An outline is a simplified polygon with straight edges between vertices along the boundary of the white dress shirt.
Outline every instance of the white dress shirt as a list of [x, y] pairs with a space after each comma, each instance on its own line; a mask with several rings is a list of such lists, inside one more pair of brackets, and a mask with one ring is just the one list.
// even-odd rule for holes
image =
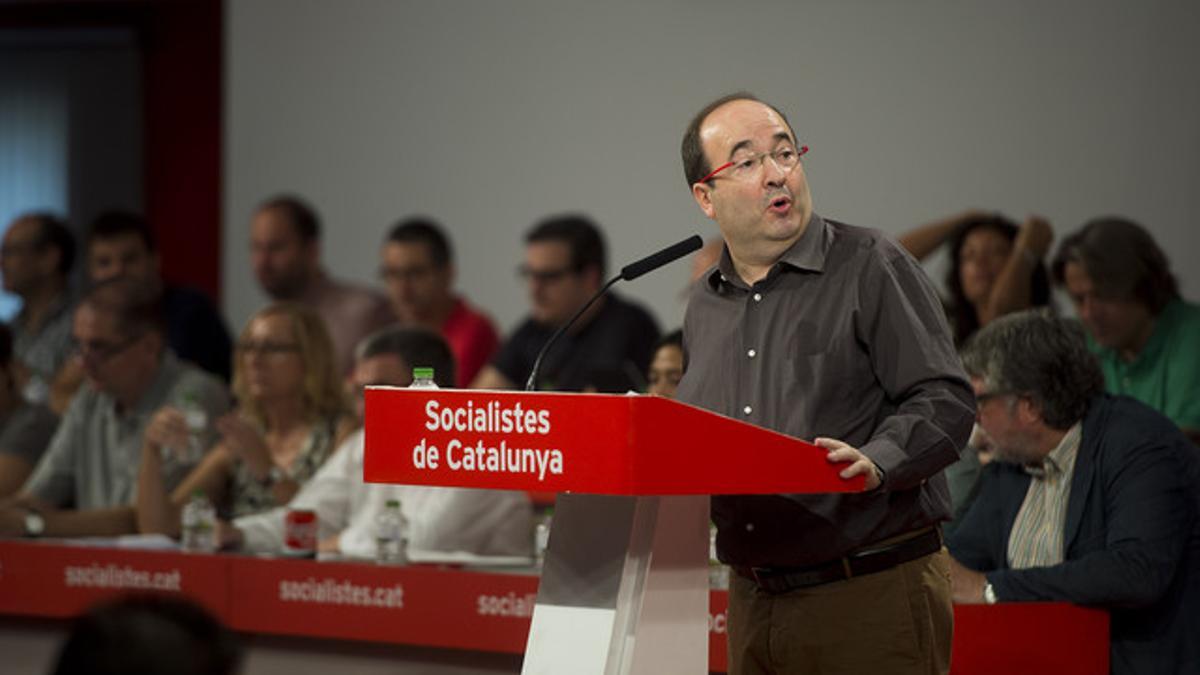
[[363, 481], [364, 433], [360, 430], [350, 435], [286, 507], [235, 519], [233, 523], [243, 533], [243, 550], [254, 552], [280, 552], [282, 548], [285, 515], [288, 508], [307, 509], [317, 512], [319, 540], [338, 533], [341, 552], [348, 557], [370, 558], [375, 555], [375, 519], [390, 499], [398, 499], [408, 524], [408, 545], [410, 553], [427, 552], [463, 552], [481, 555], [514, 556], [532, 555], [532, 507], [526, 494], [519, 492], [402, 485], [370, 484]]

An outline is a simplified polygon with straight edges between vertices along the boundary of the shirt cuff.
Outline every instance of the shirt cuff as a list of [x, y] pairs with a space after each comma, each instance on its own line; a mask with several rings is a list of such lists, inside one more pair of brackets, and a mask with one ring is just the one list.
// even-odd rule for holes
[[234, 520], [232, 524], [242, 532], [242, 541], [241, 550], [246, 552], [261, 553], [276, 553], [281, 551], [284, 532], [284, 512], [280, 509], [274, 509], [267, 512], [241, 517]]

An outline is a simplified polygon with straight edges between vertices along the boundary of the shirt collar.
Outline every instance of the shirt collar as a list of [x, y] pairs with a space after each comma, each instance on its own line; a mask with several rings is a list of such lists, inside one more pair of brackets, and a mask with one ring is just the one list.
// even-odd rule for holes
[[[50, 302], [42, 328], [50, 324], [53, 320], [67, 312], [73, 306], [73, 298], [72, 293], [67, 289], [65, 289]], [[26, 308], [22, 308], [14, 318], [12, 323], [22, 326], [28, 321], [28, 314]]]
[[[832, 233], [827, 223], [815, 212], [810, 215], [809, 221], [801, 237], [783, 253], [768, 275], [767, 279], [773, 278], [785, 267], [818, 273], [823, 272], [827, 255], [832, 243]], [[718, 291], [723, 282], [742, 285], [733, 265], [727, 244], [724, 244], [718, 264], [706, 277], [706, 282], [710, 290]]]
[[[1147, 362], [1153, 363], [1160, 360], [1160, 354], [1166, 347], [1171, 327], [1178, 321], [1177, 317], [1183, 310], [1184, 304], [1182, 300], [1175, 299], [1170, 301], [1154, 319], [1154, 325], [1150, 336], [1145, 344], [1132, 361], [1127, 362], [1122, 358], [1119, 350], [1108, 347], [1098, 347], [1098, 351], [1102, 358], [1106, 358], [1113, 361], [1123, 368], [1130, 369], [1135, 369]], [[1088, 338], [1090, 343], [1098, 345], [1089, 333]]]
[[1039, 465], [1025, 465], [1024, 470], [1035, 478], [1045, 480], [1055, 480], [1073, 470], [1075, 458], [1080, 444], [1081, 436], [1081, 422], [1076, 422], [1067, 432], [1056, 446]]
[[148, 417], [164, 404], [182, 369], [182, 364], [176, 356], [168, 349], [164, 349], [157, 371], [149, 387], [145, 390], [132, 410], [126, 412], [126, 416]]

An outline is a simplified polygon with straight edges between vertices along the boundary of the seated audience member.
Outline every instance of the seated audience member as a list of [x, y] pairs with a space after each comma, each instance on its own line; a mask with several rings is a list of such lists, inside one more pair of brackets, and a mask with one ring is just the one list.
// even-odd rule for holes
[[[363, 481], [364, 436], [361, 430], [351, 435], [331, 459], [296, 496], [287, 507], [315, 510], [320, 530], [319, 550], [355, 557], [371, 557], [375, 554], [374, 521], [390, 499], [398, 499], [410, 527], [409, 540], [410, 552], [466, 552], [484, 555], [530, 555], [531, 506], [524, 493], [460, 488], [401, 485], [368, 484]], [[438, 335], [423, 329], [394, 327], [369, 337], [360, 344], [353, 378], [359, 390], [358, 409], [362, 416], [362, 388], [370, 384], [409, 386], [413, 367], [433, 367], [437, 384], [447, 386], [454, 381], [454, 360], [447, 345]], [[280, 509], [236, 519], [223, 537], [230, 546], [256, 552], [279, 552], [283, 544], [285, 509]]]
[[387, 287], [393, 310], [402, 325], [428, 328], [441, 334], [449, 344], [458, 365], [455, 387], [466, 388], [497, 349], [499, 338], [489, 317], [470, 306], [463, 297], [453, 291], [456, 272], [451, 245], [443, 229], [431, 220], [413, 217], [394, 226], [381, 248], [380, 274]]
[[251, 223], [251, 257], [254, 273], [262, 289], [275, 301], [292, 301], [312, 307], [325, 321], [333, 342], [337, 372], [346, 376], [352, 367], [354, 347], [361, 338], [395, 322], [387, 298], [373, 289], [333, 279], [323, 271], [320, 262], [321, 228], [316, 212], [298, 197], [284, 195], [269, 199], [256, 210]]
[[655, 349], [653, 358], [650, 365], [647, 378], [648, 386], [647, 393], [673, 399], [680, 380], [683, 374], [683, 357], [682, 330], [675, 330], [663, 337]]
[[117, 277], [124, 277], [150, 288], [161, 290], [168, 345], [176, 356], [220, 377], [224, 381], [229, 381], [232, 349], [230, 334], [223, 319], [209, 298], [199, 291], [186, 287], [163, 284], [154, 235], [147, 221], [140, 216], [129, 212], [111, 211], [101, 215], [92, 222], [86, 241], [88, 277], [93, 284]]
[[94, 607], [74, 621], [67, 639], [58, 656], [52, 675], [233, 675], [239, 671], [241, 649], [234, 634], [202, 607], [181, 597], [162, 595], [128, 595]]
[[73, 303], [69, 287], [69, 279], [76, 249], [74, 238], [66, 223], [51, 214], [33, 213], [20, 216], [10, 225], [0, 246], [0, 266], [5, 290], [20, 297], [23, 306], [11, 323], [18, 384], [27, 400], [37, 403], [47, 402], [53, 385], [70, 354]]
[[1088, 333], [1090, 349], [1098, 356], [1109, 393], [1130, 395], [1174, 420], [1196, 444], [1200, 444], [1200, 306], [1181, 300], [1167, 257], [1144, 228], [1123, 218], [1107, 217], [1091, 221], [1062, 242], [1052, 264], [1055, 281], [1064, 287]]
[[215, 421], [221, 439], [192, 472], [172, 491], [162, 480], [159, 465], [176, 448], [188, 446], [188, 428], [182, 411], [176, 407], [164, 408], [155, 415], [146, 430], [138, 483], [137, 516], [139, 532], [178, 535], [182, 508], [197, 489], [204, 492], [224, 519], [260, 512], [287, 503], [352, 429], [354, 422], [345, 404], [334, 364], [330, 338], [320, 317], [307, 307], [293, 303], [277, 303], [257, 312], [248, 322], [235, 347], [233, 390], [239, 409]]
[[1025, 312], [995, 321], [977, 334], [963, 356], [977, 399], [979, 425], [989, 437], [996, 459], [987, 466], [978, 497], [949, 542], [954, 597], [960, 604], [1005, 601], [1059, 601], [1109, 609], [1111, 616], [1111, 669], [1113, 673], [1200, 673], [1200, 641], [1196, 641], [1196, 626], [1200, 624], [1200, 454], [1167, 418], [1136, 400], [1104, 394], [1103, 376], [1076, 323], [1033, 312]]
[[38, 462], [57, 426], [57, 417], [43, 404], [32, 404], [25, 401], [18, 389], [12, 359], [12, 336], [7, 326], [0, 323], [0, 498], [10, 497], [22, 487]]
[[[75, 310], [72, 330], [76, 354], [82, 365], [86, 380], [67, 409], [43, 457], [18, 496], [0, 506], [0, 535], [53, 536], [105, 536], [135, 532], [136, 524], [133, 504], [138, 478], [140, 452], [144, 431], [152, 416], [163, 407], [189, 401], [214, 418], [229, 408], [228, 392], [216, 378], [182, 362], [166, 349], [158, 299], [130, 280], [114, 279], [91, 288]], [[161, 482], [172, 487], [193, 467], [184, 459], [173, 456], [161, 460]]]
[[1049, 304], [1050, 292], [1048, 276], [1043, 262], [1053, 238], [1049, 223], [1032, 215], [1019, 227], [1001, 215], [968, 210], [962, 214], [918, 228], [901, 236], [898, 242], [921, 261], [943, 245], [947, 245], [950, 261], [945, 281], [950, 296], [946, 308], [957, 345], [961, 347], [974, 332], [994, 319], [1010, 312]]
[[[606, 281], [606, 245], [598, 227], [585, 216], [565, 215], [550, 218], [533, 227], [526, 235], [525, 260], [518, 272], [526, 282], [530, 301], [530, 314], [507, 339], [496, 356], [475, 380], [472, 387], [490, 389], [524, 388], [538, 353], [556, 330], [570, 319]], [[569, 332], [563, 335], [543, 359], [538, 389], [580, 391], [588, 374], [600, 368], [622, 369], [628, 366], [638, 374], [646, 372], [659, 331], [657, 323], [645, 309], [610, 293], [597, 301]]]

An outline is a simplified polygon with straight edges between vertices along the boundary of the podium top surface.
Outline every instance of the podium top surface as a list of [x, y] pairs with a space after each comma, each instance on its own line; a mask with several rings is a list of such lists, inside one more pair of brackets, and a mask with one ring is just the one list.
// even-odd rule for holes
[[801, 440], [660, 397], [632, 395], [537, 393], [442, 389], [437, 390], [372, 387], [366, 391], [365, 479], [370, 482], [622, 495], [749, 494], [853, 492], [863, 489], [864, 478], [842, 479], [837, 474], [845, 465], [829, 463], [825, 450]]

